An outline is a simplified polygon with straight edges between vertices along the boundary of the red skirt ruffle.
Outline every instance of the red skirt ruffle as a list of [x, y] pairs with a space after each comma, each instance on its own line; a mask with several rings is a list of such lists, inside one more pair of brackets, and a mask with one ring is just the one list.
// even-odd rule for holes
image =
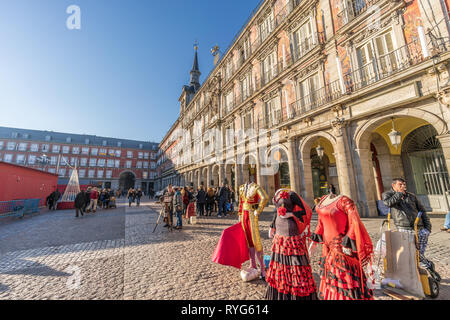
[[287, 237], [276, 235], [273, 241], [272, 257], [266, 277], [268, 288], [266, 294], [266, 299], [275, 300], [285, 300], [304, 299], [313, 300], [317, 298], [316, 294], [317, 288], [313, 277], [311, 268], [307, 254], [306, 245], [304, 239], [299, 236]]
[[320, 276], [321, 280], [319, 291], [319, 298], [322, 300], [373, 300], [373, 291], [367, 287], [367, 279], [363, 271], [357, 258], [348, 256], [335, 250], [330, 250], [326, 256], [321, 258], [320, 262], [321, 272]]

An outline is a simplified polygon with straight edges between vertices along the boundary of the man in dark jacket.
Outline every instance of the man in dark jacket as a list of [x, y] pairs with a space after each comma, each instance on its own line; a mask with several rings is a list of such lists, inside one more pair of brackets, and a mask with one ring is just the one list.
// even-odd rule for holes
[[81, 192], [77, 194], [74, 204], [76, 211], [76, 218], [80, 217], [79, 216], [79, 211], [81, 214], [81, 216], [84, 216], [84, 212], [83, 211], [85, 204], [85, 196], [86, 194], [84, 190], [81, 190]]
[[200, 216], [204, 216], [205, 214], [205, 213], [206, 193], [203, 188], [203, 185], [201, 185], [199, 190], [198, 190], [196, 198], [197, 202], [198, 215]]
[[222, 214], [225, 218], [227, 215], [227, 210], [226, 205], [228, 201], [229, 197], [229, 190], [225, 182], [222, 187], [219, 190], [217, 194], [218, 200], [218, 217], [222, 217]]
[[407, 192], [406, 181], [400, 178], [393, 179], [393, 181], [391, 190], [383, 194], [383, 202], [390, 210], [393, 221], [398, 230], [404, 232], [414, 233], [414, 224], [419, 212], [422, 212], [422, 216], [418, 224], [419, 241], [418, 246], [420, 254], [420, 263], [422, 267], [428, 268], [432, 268], [433, 264], [429, 261], [424, 256], [428, 241], [428, 238], [432, 230], [432, 225], [424, 207], [414, 194]]

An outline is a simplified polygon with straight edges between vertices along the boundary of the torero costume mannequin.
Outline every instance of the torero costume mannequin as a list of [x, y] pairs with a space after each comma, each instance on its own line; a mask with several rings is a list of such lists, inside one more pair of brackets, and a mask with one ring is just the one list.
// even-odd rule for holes
[[263, 249], [260, 236], [259, 225], [259, 217], [263, 210], [267, 204], [269, 199], [265, 191], [258, 185], [252, 182], [239, 187], [239, 217], [245, 236], [251, 261], [251, 267], [256, 269], [256, 257], [258, 258], [261, 270], [261, 279], [265, 281], [266, 272], [263, 257]]

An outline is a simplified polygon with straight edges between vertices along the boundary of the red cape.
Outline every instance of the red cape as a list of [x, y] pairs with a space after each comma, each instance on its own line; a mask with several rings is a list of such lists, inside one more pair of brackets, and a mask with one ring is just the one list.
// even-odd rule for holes
[[238, 223], [233, 226], [228, 228], [224, 230], [212, 256], [212, 261], [219, 264], [227, 266], [231, 266], [240, 269], [243, 263], [249, 260], [249, 253], [247, 244], [245, 236], [241, 223]]

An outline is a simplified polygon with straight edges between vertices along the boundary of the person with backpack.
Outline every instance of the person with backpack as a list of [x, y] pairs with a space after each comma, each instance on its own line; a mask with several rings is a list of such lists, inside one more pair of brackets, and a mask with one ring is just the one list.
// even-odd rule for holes
[[139, 188], [136, 193], [135, 200], [136, 198], [137, 207], [141, 206], [140, 205], [140, 202], [143, 195], [142, 190]]
[[229, 190], [225, 182], [222, 187], [219, 190], [217, 194], [218, 200], [218, 217], [222, 217], [222, 216], [226, 217], [227, 215], [227, 211], [226, 204], [228, 203], [229, 197]]

